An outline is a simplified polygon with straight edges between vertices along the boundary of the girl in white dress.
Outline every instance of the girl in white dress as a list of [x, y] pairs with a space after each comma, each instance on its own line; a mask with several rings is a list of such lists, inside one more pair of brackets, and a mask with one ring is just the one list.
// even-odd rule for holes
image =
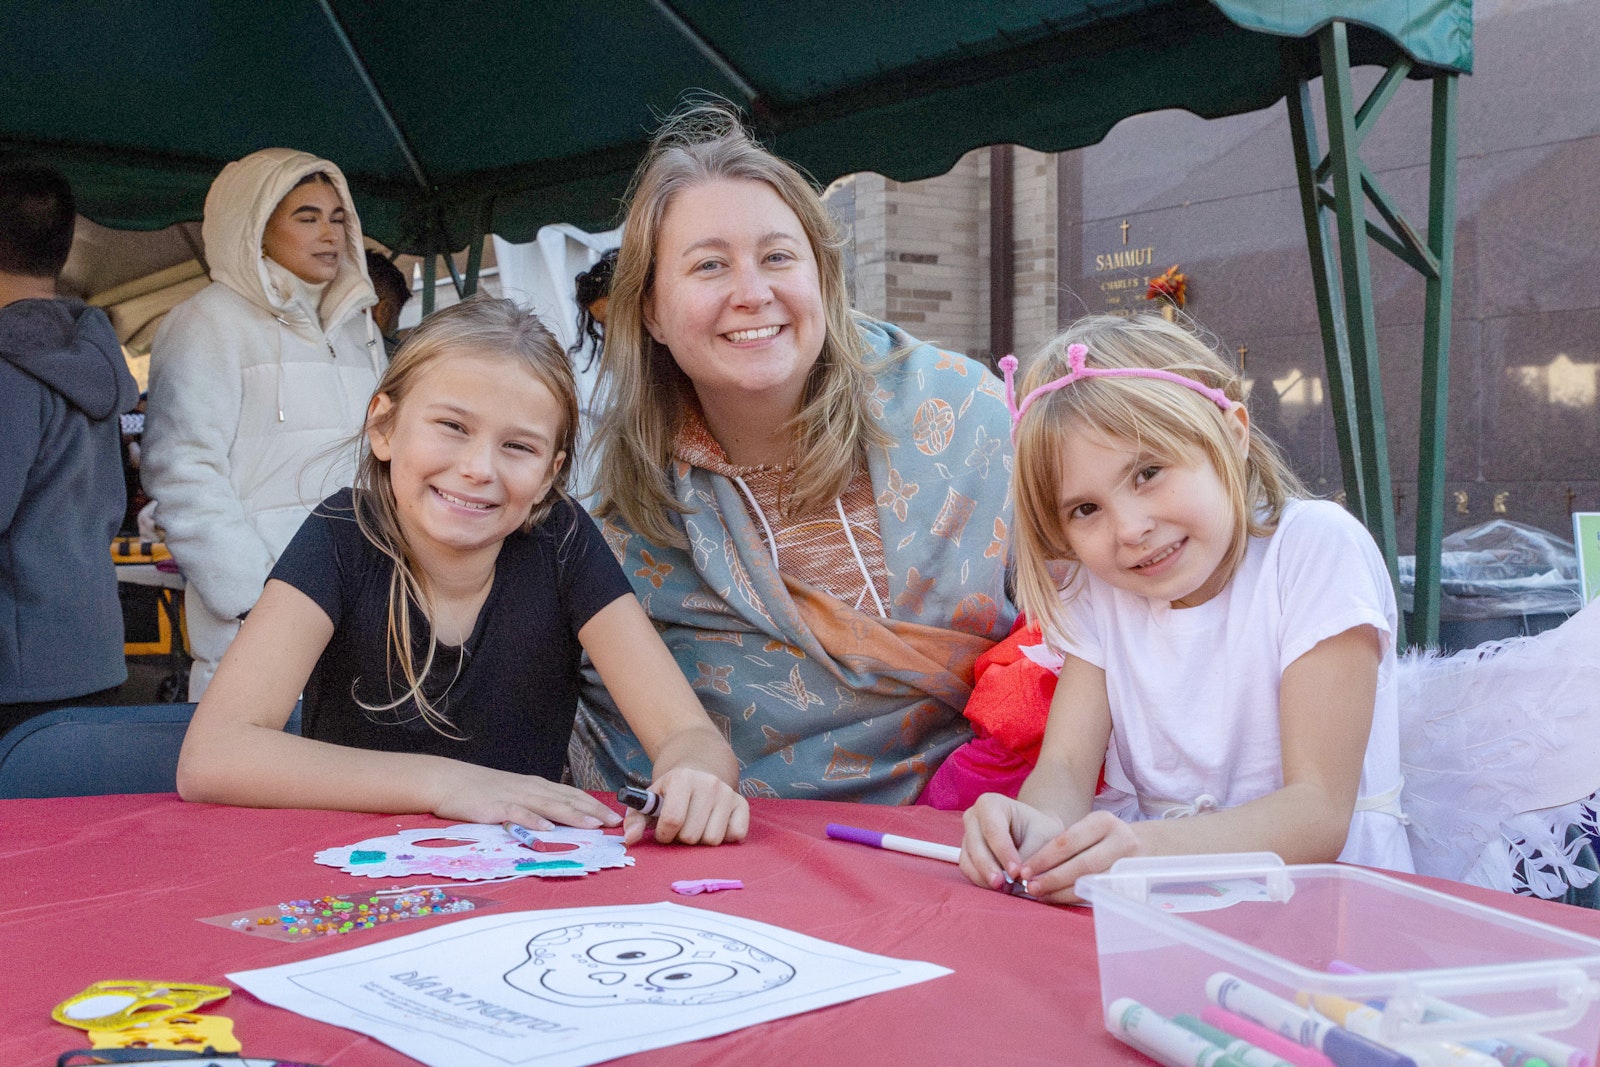
[[1003, 361], [1014, 424], [1018, 603], [1038, 623], [1062, 665], [1038, 764], [1016, 798], [986, 793], [967, 813], [961, 865], [970, 880], [996, 889], [1021, 881], [1030, 895], [1056, 903], [1076, 902], [1075, 881], [1129, 855], [1273, 851], [1289, 862], [1348, 861], [1409, 872], [1412, 866], [1402, 811], [1395, 675], [1396, 605], [1385, 564], [1367, 531], [1336, 503], [1310, 499], [1273, 445], [1250, 427], [1240, 376], [1192, 331], [1154, 316], [1083, 318], [1033, 358], [1018, 402], [1011, 356]]

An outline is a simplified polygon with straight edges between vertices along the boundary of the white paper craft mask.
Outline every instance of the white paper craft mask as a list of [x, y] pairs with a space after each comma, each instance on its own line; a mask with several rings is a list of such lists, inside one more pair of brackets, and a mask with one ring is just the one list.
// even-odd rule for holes
[[600, 869], [633, 866], [620, 836], [606, 836], [602, 831], [571, 828], [529, 832], [549, 851], [526, 847], [499, 825], [460, 824], [441, 828], [411, 829], [344, 847], [321, 850], [314, 857], [318, 863], [339, 867], [346, 873], [374, 877], [436, 876], [470, 881], [521, 875], [560, 877], [584, 875]]

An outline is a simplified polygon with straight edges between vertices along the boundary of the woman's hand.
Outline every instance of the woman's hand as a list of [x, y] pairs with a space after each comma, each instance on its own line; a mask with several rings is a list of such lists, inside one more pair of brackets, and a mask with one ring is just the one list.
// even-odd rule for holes
[[[655, 816], [655, 840], [712, 845], [743, 839], [748, 831], [748, 804], [737, 791], [739, 764], [728, 742], [710, 720], [667, 647], [633, 595], [623, 595], [592, 617], [579, 632], [579, 637], [611, 695], [652, 762], [654, 781], [651, 788], [662, 797], [662, 808]], [[629, 811], [623, 840], [629, 845], [641, 839], [649, 822], [641, 813]]]
[[[742, 840], [749, 830], [749, 808], [746, 800], [717, 775], [707, 771], [678, 765], [651, 784], [651, 789], [661, 797], [661, 806], [654, 818], [654, 837], [657, 842], [714, 845]], [[651, 820], [639, 812], [630, 810], [625, 819], [624, 842], [631, 845], [640, 840]]]
[[473, 823], [493, 824], [512, 822], [534, 830], [549, 830], [556, 824], [588, 829], [617, 826], [622, 817], [584, 791], [533, 775], [522, 775], [452, 760], [440, 762], [432, 793], [434, 801], [431, 809], [438, 817]]

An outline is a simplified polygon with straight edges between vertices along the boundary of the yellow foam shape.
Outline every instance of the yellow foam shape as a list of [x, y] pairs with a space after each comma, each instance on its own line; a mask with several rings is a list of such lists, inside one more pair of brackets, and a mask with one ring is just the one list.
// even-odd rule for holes
[[94, 1049], [117, 1048], [143, 1048], [181, 1050], [198, 1052], [207, 1049], [219, 1053], [240, 1052], [243, 1044], [232, 1033], [232, 1020], [224, 1016], [179, 1013], [155, 1021], [139, 1022], [120, 1030], [94, 1029], [87, 1031]]
[[139, 1022], [152, 1022], [197, 1008], [230, 995], [231, 989], [206, 985], [135, 980], [106, 980], [94, 984], [57, 1005], [52, 1011], [52, 1018], [58, 1022], [86, 1030], [119, 1030]]

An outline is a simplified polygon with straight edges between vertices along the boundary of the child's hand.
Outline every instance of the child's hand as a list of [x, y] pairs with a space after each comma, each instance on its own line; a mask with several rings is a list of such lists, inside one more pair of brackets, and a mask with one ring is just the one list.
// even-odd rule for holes
[[618, 825], [622, 820], [616, 813], [584, 791], [536, 776], [516, 774], [451, 760], [437, 787], [432, 811], [440, 817], [475, 823], [495, 824], [510, 821], [537, 830], [551, 829], [555, 824], [591, 829]]
[[1145, 850], [1133, 826], [1104, 811], [1095, 811], [1085, 816], [1063, 832], [1050, 837], [1030, 853], [1024, 846], [1019, 876], [1026, 881], [1029, 895], [1049, 903], [1064, 904], [1082, 903], [1082, 898], [1074, 891], [1078, 877], [1108, 870], [1116, 860], [1126, 856], [1143, 854]]
[[1016, 881], [1025, 881], [1028, 894], [1038, 900], [1059, 904], [1082, 903], [1074, 888], [1079, 876], [1104, 871], [1123, 856], [1143, 854], [1145, 850], [1133, 827], [1107, 812], [1092, 812], [1065, 829], [1058, 819], [1002, 794], [984, 794], [964, 815], [965, 830], [960, 866], [974, 884], [994, 889], [1006, 889], [1006, 874]]
[[1014, 879], [1022, 877], [1023, 857], [1032, 856], [1045, 843], [1063, 830], [1063, 824], [1056, 818], [1003, 794], [991, 793], [982, 795], [964, 814], [964, 833], [960, 861], [960, 868], [974, 884], [993, 889], [1005, 889], [1007, 874]]
[[[657, 842], [714, 845], [742, 840], [749, 831], [749, 809], [746, 799], [711, 772], [679, 766], [670, 770], [650, 786], [663, 800], [654, 820], [654, 837]], [[640, 840], [651, 820], [639, 812], [630, 810], [625, 819], [624, 842], [631, 845]]]

